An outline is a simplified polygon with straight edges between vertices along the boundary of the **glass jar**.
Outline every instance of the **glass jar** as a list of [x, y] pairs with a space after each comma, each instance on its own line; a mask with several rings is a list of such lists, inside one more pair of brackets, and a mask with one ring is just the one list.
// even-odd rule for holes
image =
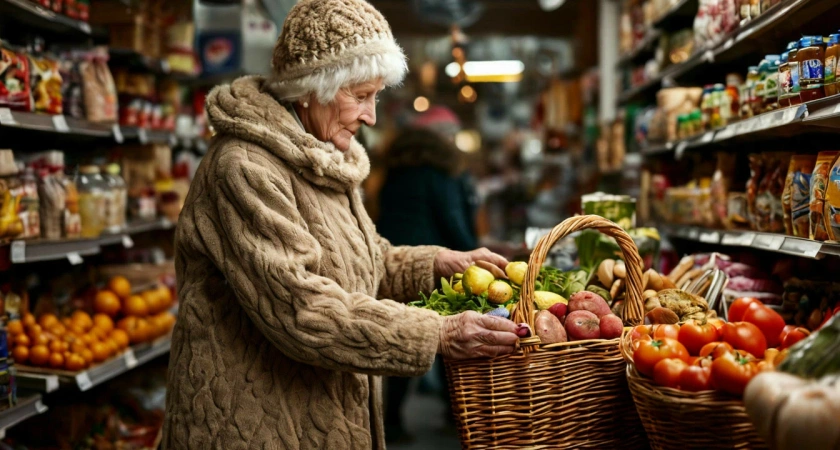
[[706, 85], [704, 87], [701, 99], [701, 118], [702, 126], [704, 130], [708, 130], [712, 128], [710, 123], [712, 110], [712, 96], [714, 85]]
[[752, 115], [755, 90], [755, 85], [760, 78], [758, 66], [749, 66], [747, 76], [743, 85], [741, 97], [741, 104], [740, 117], [745, 118], [752, 117]]
[[730, 99], [730, 108], [729, 115], [732, 121], [738, 118], [740, 113], [740, 95], [739, 88], [743, 83], [743, 79], [741, 75], [736, 73], [729, 73], [726, 78], [726, 91]]
[[793, 101], [795, 97], [798, 101], [800, 87], [799, 83], [798, 42], [793, 41], [788, 44], [786, 56], [780, 65], [779, 86], [779, 101], [780, 107], [788, 107], [794, 104]]
[[124, 181], [120, 175], [120, 165], [113, 163], [106, 166], [103, 177], [108, 186], [113, 201], [109, 205], [106, 211], [106, 227], [109, 232], [119, 232], [126, 224], [127, 198], [127, 187]]
[[727, 113], [729, 106], [725, 99], [726, 95], [725, 92], [725, 88], [723, 84], [716, 84], [713, 88], [711, 99], [710, 128], [714, 129], [722, 127], [726, 125]]
[[90, 165], [81, 167], [77, 183], [79, 194], [79, 210], [81, 222], [81, 237], [86, 238], [95, 238], [100, 236], [105, 227], [105, 211], [107, 207], [108, 187], [97, 166]]
[[755, 95], [752, 107], [752, 111], [753, 115], [760, 115], [763, 111], [764, 97], [766, 94], [766, 83], [770, 68], [770, 62], [765, 59], [763, 59], [759, 65], [759, 79], [756, 83], [755, 91]]
[[838, 88], [837, 65], [837, 61], [840, 56], [840, 34], [831, 34], [828, 41], [825, 56], [825, 66], [824, 73], [825, 77], [824, 84], [825, 92], [826, 96], [836, 95], [840, 90]]
[[703, 132], [702, 113], [698, 107], [691, 112], [690, 116], [690, 120], [692, 124], [692, 134], [698, 134]]
[[802, 102], [806, 102], [819, 99], [825, 97], [824, 80], [824, 66], [826, 46], [822, 36], [811, 36], [800, 39], [800, 48], [798, 52], [798, 56], [800, 72], [800, 84], [801, 88], [800, 95]]
[[781, 64], [779, 55], [767, 55], [766, 59], [768, 60], [769, 66], [765, 84], [765, 95], [762, 102], [762, 109], [764, 112], [779, 109], [778, 96], [778, 85], [780, 64]]

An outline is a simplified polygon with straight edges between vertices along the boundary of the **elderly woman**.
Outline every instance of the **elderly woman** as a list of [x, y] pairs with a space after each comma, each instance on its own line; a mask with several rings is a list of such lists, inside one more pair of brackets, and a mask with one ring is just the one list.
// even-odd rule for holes
[[482, 259], [501, 267], [507, 261], [485, 249], [464, 253], [433, 246], [395, 247], [379, 236], [362, 205], [358, 187], [369, 171], [369, 158], [353, 137], [362, 125], [374, 125], [376, 96], [384, 87], [401, 82], [407, 63], [384, 18], [364, 0], [303, 0], [290, 11], [273, 56], [272, 78], [246, 77], [212, 91], [206, 103], [210, 119], [218, 133], [196, 174], [179, 221], [176, 237], [176, 264], [181, 305], [172, 345], [163, 447], [170, 449], [359, 449], [384, 447], [380, 375], [415, 376], [428, 371], [437, 353], [453, 359], [489, 357], [514, 351], [518, 326], [508, 321], [471, 312], [444, 318], [430, 311], [412, 308], [400, 304], [434, 288], [434, 281]]

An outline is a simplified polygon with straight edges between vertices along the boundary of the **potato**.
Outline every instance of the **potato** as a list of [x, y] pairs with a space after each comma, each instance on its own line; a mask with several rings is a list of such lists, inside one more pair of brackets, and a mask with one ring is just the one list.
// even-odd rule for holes
[[600, 338], [605, 339], [613, 339], [621, 336], [623, 331], [623, 324], [620, 318], [612, 313], [599, 318], [600, 322], [599, 326], [600, 332]]
[[568, 309], [568, 305], [564, 303], [558, 302], [550, 307], [547, 311], [550, 312], [562, 322], [565, 318]]
[[535, 326], [537, 335], [540, 339], [542, 344], [549, 344], [567, 342], [567, 335], [563, 325], [557, 317], [549, 311], [545, 310], [538, 313], [535, 320]]
[[652, 310], [646, 314], [645, 319], [645, 324], [675, 324], [680, 321], [679, 317], [671, 310], [667, 308], [661, 307], [657, 307]]
[[600, 295], [586, 291], [582, 291], [570, 296], [568, 312], [580, 311], [582, 310], [591, 312], [598, 317], [611, 313], [609, 306], [606, 302]]
[[565, 324], [566, 331], [570, 340], [577, 340], [598, 339], [600, 336], [600, 320], [594, 313], [584, 310], [578, 310], [568, 314]]
[[614, 265], [613, 272], [615, 278], [619, 278], [623, 279], [626, 278], [626, 267], [624, 261], [618, 259]]
[[605, 259], [600, 265], [597, 271], [596, 275], [598, 279], [604, 287], [608, 288], [612, 285], [614, 277], [614, 270], [615, 260]]
[[653, 269], [648, 269], [646, 273], [648, 277], [648, 281], [647, 286], [644, 286], [644, 288], [648, 288], [657, 291], [664, 289], [664, 284], [663, 277], [657, 272]]

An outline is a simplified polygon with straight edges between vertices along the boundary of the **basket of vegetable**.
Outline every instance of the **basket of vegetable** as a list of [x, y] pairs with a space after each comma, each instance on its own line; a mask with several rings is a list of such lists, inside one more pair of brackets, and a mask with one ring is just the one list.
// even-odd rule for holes
[[621, 350], [627, 362], [627, 382], [652, 449], [755, 449], [768, 448], [749, 419], [743, 403], [744, 390], [753, 377], [762, 372], [771, 371], [783, 361], [787, 352], [785, 348], [806, 337], [807, 331], [787, 325], [780, 315], [757, 300], [744, 298], [734, 302], [728, 311], [729, 323], [719, 318], [691, 319], [679, 324], [639, 325], [622, 336]]
[[[597, 216], [578, 216], [562, 222], [539, 241], [530, 257], [524, 277], [510, 276], [520, 298], [511, 308], [514, 322], [528, 324], [535, 335], [521, 339], [519, 350], [513, 354], [486, 360], [446, 361], [452, 405], [461, 438], [462, 448], [469, 449], [523, 448], [646, 448], [646, 439], [626, 385], [625, 366], [618, 346], [623, 324], [638, 325], [643, 317], [641, 260], [632, 239], [616, 224]], [[582, 229], [595, 229], [616, 239], [626, 262], [627, 291], [620, 318], [612, 314], [602, 295], [589, 291], [576, 292], [567, 300], [549, 287], [556, 285], [542, 266], [551, 247], [566, 235]], [[465, 272], [461, 287], [473, 290], [472, 281]], [[584, 280], [573, 276], [560, 281], [569, 286]]]

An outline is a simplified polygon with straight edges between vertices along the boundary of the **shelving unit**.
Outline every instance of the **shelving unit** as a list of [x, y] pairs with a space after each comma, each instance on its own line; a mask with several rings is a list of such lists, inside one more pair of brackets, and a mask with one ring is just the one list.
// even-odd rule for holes
[[718, 230], [700, 227], [676, 225], [659, 225], [659, 230], [665, 235], [671, 238], [692, 241], [712, 245], [718, 245], [726, 247], [742, 247], [813, 259], [821, 259], [826, 256], [840, 256], [840, 243], [812, 241], [808, 239], [778, 234], [750, 231], [728, 230]]
[[619, 58], [618, 65], [621, 66], [644, 59], [644, 57], [655, 53], [656, 44], [659, 40], [663, 33], [655, 29], [650, 31], [640, 43], [633, 50]]
[[91, 36], [91, 26], [87, 23], [82, 21], [71, 19], [40, 6], [29, 0], [0, 0], [0, 17], [7, 15], [14, 18], [27, 25], [35, 28], [52, 32], [72, 35], [84, 38]]
[[49, 409], [42, 403], [42, 396], [39, 394], [32, 394], [22, 398], [18, 398], [18, 402], [15, 406], [9, 407], [0, 411], [0, 439], [4, 438], [6, 434], [6, 430], [32, 417], [46, 412]]

